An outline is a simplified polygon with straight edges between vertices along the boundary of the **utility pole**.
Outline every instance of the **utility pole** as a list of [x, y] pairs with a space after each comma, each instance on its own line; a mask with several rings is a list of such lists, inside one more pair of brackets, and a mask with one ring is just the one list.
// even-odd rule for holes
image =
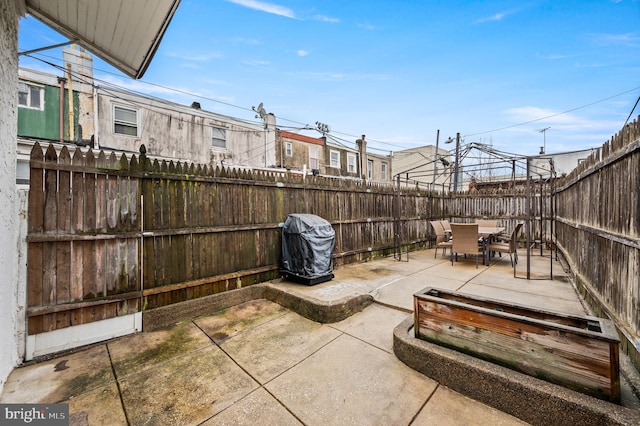
[[326, 134], [330, 132], [330, 126], [324, 123], [317, 121], [315, 122], [317, 130], [321, 132], [324, 138], [325, 136], [326, 138]]
[[459, 161], [460, 139], [460, 135], [459, 131], [456, 135], [456, 142], [455, 161], [455, 165], [454, 170], [455, 168], [454, 183], [454, 189], [457, 193], [459, 191], [458, 184], [459, 176]]
[[436, 138], [436, 146], [434, 158], [434, 168], [433, 172], [432, 189], [433, 190], [435, 186], [435, 183], [438, 171], [437, 165], [438, 159], [438, 151], [439, 139], [440, 131], [438, 128]]
[[263, 105], [262, 101], [258, 106], [259, 107], [252, 106], [252, 110], [257, 113], [255, 118], [260, 118], [263, 120], [265, 132], [264, 156], [265, 168], [267, 167], [268, 146], [268, 142], [267, 138], [268, 134], [267, 113]]
[[[460, 135], [459, 131], [456, 135], [456, 140], [455, 161], [454, 166], [453, 187], [453, 191], [456, 192], [458, 191], [458, 183], [459, 165], [459, 161], [460, 139]], [[448, 144], [453, 142], [453, 139], [451, 137], [444, 143]]]

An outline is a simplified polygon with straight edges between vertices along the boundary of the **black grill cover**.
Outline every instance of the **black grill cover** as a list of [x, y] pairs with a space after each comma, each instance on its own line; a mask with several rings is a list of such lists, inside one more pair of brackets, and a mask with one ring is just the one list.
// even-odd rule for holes
[[332, 256], [335, 244], [335, 231], [329, 222], [318, 216], [311, 214], [289, 214], [282, 229], [282, 265], [285, 271], [302, 278], [315, 279], [323, 277], [333, 278], [332, 269]]

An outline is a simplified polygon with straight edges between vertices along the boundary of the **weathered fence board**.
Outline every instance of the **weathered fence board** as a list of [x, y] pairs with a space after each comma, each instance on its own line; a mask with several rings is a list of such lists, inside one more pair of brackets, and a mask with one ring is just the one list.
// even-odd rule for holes
[[[120, 165], [114, 156], [106, 158], [102, 152], [97, 162], [92, 151], [83, 154], [77, 149], [72, 156], [66, 146], [59, 153], [49, 144], [44, 155], [39, 145], [32, 150], [31, 180], [28, 227], [28, 334], [35, 334], [115, 316], [138, 304], [127, 301], [107, 298], [137, 287], [137, 242], [129, 236], [122, 240], [107, 240], [103, 238], [109, 230], [131, 231], [132, 225], [123, 226], [126, 221], [131, 222], [131, 204], [120, 199], [128, 200], [131, 192], [127, 176], [112, 174]], [[117, 211], [122, 206], [128, 211]], [[134, 276], [133, 281], [129, 282], [129, 276]]]
[[628, 125], [561, 181], [556, 195], [557, 217], [557, 242], [575, 275], [577, 283], [582, 292], [599, 314], [611, 317], [625, 339], [621, 346], [630, 356], [636, 367], [640, 369], [640, 356], [637, 343], [640, 339], [640, 159], [640, 126], [637, 120]]
[[[452, 197], [403, 189], [400, 194], [389, 188], [313, 177], [283, 176], [164, 162], [138, 157], [75, 150], [72, 156], [65, 146], [58, 154], [51, 144], [44, 151], [37, 143], [32, 152], [29, 194], [27, 296], [28, 334], [34, 334], [152, 308], [234, 289], [279, 276], [280, 232], [278, 225], [291, 213], [313, 213], [330, 220], [336, 231], [335, 265], [392, 253], [397, 234], [405, 246], [421, 246], [435, 240], [428, 220], [443, 217], [460, 223], [482, 216], [499, 219], [508, 230], [526, 218], [528, 208], [534, 218], [531, 231], [534, 239], [545, 238], [555, 222], [557, 240], [586, 296], [614, 320], [627, 339], [622, 345], [640, 369], [636, 345], [640, 338], [640, 145], [638, 124], [634, 121], [560, 182], [552, 204], [549, 189], [541, 184], [535, 191], [544, 195], [528, 199], [522, 190], [456, 194]], [[552, 205], [557, 209], [554, 222]]]
[[[313, 177], [281, 176], [154, 161], [143, 156], [139, 158], [76, 149], [71, 156], [66, 146], [58, 155], [52, 144], [44, 151], [36, 144], [33, 149], [29, 211], [28, 332], [33, 334], [112, 317], [229, 290], [278, 276], [280, 249], [280, 224], [289, 213], [312, 212], [333, 221], [337, 230], [337, 262], [352, 261], [389, 251], [394, 241], [394, 193], [391, 189]], [[431, 236], [424, 219], [431, 214], [432, 197], [405, 193], [402, 197], [403, 234], [410, 243], [424, 244]]]
[[[433, 217], [446, 217], [461, 221], [469, 220], [481, 210], [484, 215], [504, 218], [504, 211], [513, 211], [504, 225], [508, 227], [523, 219], [526, 201], [523, 194], [473, 195], [450, 198], [409, 188], [396, 193], [393, 188], [318, 177], [304, 177], [222, 169], [153, 160], [146, 158], [75, 150], [72, 157], [67, 150], [58, 155], [51, 145], [44, 154], [40, 145], [33, 148], [29, 213], [29, 334], [56, 329], [53, 316], [60, 314], [60, 324], [76, 324], [161, 306], [232, 289], [277, 277], [280, 258], [280, 224], [291, 213], [313, 213], [330, 221], [336, 230], [335, 265], [392, 253], [397, 236], [406, 247], [424, 246], [436, 238], [428, 222]], [[61, 312], [68, 312], [70, 320], [65, 319]]]

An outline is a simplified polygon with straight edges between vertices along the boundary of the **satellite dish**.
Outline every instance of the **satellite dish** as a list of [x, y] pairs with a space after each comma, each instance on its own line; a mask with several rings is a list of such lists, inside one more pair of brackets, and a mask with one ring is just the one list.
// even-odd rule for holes
[[253, 106], [252, 109], [254, 111], [257, 113], [256, 118], [260, 118], [265, 119], [267, 113], [263, 106], [263, 105], [262, 101], [258, 106], [258, 107]]

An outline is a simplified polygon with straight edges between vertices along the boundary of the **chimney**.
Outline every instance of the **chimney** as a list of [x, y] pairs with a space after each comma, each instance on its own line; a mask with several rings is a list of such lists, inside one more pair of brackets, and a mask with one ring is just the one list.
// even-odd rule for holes
[[357, 148], [359, 153], [360, 161], [360, 171], [362, 179], [366, 179], [367, 156], [366, 144], [365, 135], [362, 135], [361, 139], [356, 139]]

